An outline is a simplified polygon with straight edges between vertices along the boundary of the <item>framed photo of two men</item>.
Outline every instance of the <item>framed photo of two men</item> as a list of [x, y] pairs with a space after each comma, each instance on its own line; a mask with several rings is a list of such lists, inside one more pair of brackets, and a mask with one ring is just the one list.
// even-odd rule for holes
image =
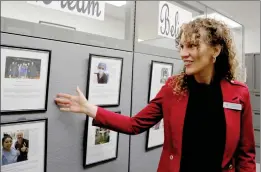
[[119, 57], [114, 57], [91, 54], [90, 53], [88, 71], [87, 85], [87, 89], [86, 96], [89, 102], [102, 107], [111, 106], [117, 106], [120, 104], [120, 100], [121, 86], [122, 76], [123, 58]]
[[1, 122], [1, 138], [2, 142], [1, 147], [1, 172], [13, 172], [17, 171], [32, 172], [46, 172], [47, 142], [47, 121], [46, 117], [45, 119], [40, 119], [19, 121], [5, 122]]
[[30, 112], [41, 112], [47, 110], [48, 86], [49, 82], [49, 77], [50, 63], [51, 51], [47, 50], [37, 49], [25, 47], [18, 47], [6, 45], [1, 45], [1, 114], [15, 113]]

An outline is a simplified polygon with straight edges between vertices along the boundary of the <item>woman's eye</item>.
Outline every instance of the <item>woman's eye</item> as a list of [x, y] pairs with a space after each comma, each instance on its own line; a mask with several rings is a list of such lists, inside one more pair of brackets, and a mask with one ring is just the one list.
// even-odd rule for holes
[[188, 48], [195, 48], [197, 46], [195, 44], [192, 44], [188, 45]]

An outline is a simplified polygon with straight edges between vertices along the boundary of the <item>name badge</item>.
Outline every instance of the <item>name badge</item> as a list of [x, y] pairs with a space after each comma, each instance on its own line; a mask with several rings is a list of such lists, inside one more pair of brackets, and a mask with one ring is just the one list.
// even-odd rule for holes
[[227, 102], [223, 102], [223, 107], [226, 108], [236, 110], [242, 110], [242, 105], [240, 104]]

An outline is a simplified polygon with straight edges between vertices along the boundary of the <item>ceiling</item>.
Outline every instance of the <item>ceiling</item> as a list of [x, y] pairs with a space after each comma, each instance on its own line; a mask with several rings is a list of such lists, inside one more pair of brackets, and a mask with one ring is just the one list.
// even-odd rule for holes
[[214, 9], [224, 15], [236, 21], [245, 26], [245, 29], [248, 30], [260, 29], [260, 1], [200, 1], [201, 3], [206, 5]]

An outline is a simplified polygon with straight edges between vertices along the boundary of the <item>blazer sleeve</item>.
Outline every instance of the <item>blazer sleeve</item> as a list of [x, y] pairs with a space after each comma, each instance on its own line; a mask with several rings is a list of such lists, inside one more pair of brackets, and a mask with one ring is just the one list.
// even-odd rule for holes
[[252, 114], [252, 109], [250, 99], [250, 94], [248, 88], [246, 88], [244, 94], [245, 99], [244, 106], [241, 116], [241, 134], [238, 148], [237, 165], [236, 163], [237, 168], [237, 172], [256, 172], [255, 152], [255, 145], [254, 132]]
[[129, 134], [133, 135], [141, 133], [147, 130], [151, 127], [158, 123], [163, 117], [162, 104], [165, 92], [167, 86], [167, 82], [160, 90], [157, 94], [155, 98], [151, 100], [147, 106], [145, 107], [139, 112], [132, 117], [127, 116], [113, 112], [110, 111], [103, 108], [99, 107], [98, 108], [95, 119], [93, 119], [93, 123], [92, 121], [93, 126], [97, 126], [110, 129], [116, 131], [127, 134]]

